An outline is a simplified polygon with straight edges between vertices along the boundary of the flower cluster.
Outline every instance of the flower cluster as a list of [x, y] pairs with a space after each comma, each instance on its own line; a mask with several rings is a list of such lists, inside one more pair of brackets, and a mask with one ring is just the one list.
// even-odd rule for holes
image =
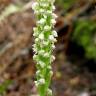
[[33, 49], [35, 53], [33, 57], [33, 58], [36, 62], [37, 71], [36, 73], [37, 81], [35, 81], [35, 84], [37, 88], [40, 95], [41, 96], [46, 96], [46, 95], [50, 96], [52, 95], [52, 91], [49, 89], [48, 89], [51, 79], [53, 73], [52, 71], [51, 64], [55, 59], [55, 58], [52, 54], [52, 52], [55, 47], [54, 43], [56, 42], [57, 33], [54, 29], [54, 26], [56, 22], [57, 15], [52, 12], [56, 9], [55, 8], [54, 4], [55, 0], [36, 0], [32, 5], [32, 9], [33, 9], [37, 20], [36, 21], [36, 27], [33, 28], [34, 33], [33, 35], [35, 39], [35, 44], [33, 45]]

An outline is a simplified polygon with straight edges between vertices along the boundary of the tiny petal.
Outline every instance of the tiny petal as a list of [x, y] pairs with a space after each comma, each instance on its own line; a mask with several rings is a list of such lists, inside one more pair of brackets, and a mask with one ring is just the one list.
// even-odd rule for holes
[[50, 71], [52, 69], [50, 65], [47, 67]]
[[40, 61], [36, 64], [40, 65], [41, 68], [44, 68], [45, 67], [45, 63], [41, 61]]
[[32, 9], [35, 10], [37, 9], [39, 4], [37, 3], [39, 2], [34, 2], [32, 5]]
[[39, 42], [39, 38], [37, 38], [36, 37], [35, 42]]
[[55, 10], [55, 6], [52, 6], [52, 9]]
[[36, 86], [38, 86], [40, 84], [36, 81], [34, 81]]
[[54, 39], [53, 35], [50, 35], [49, 38], [49, 40], [54, 41]]
[[51, 59], [52, 63], [55, 59], [55, 56], [52, 56]]
[[39, 74], [40, 72], [40, 70], [38, 70], [37, 69], [36, 74]]
[[40, 85], [45, 84], [45, 79], [43, 78], [39, 79], [38, 81]]
[[48, 14], [52, 14], [52, 11], [48, 10], [47, 12]]
[[38, 21], [36, 22], [39, 24], [43, 24], [47, 21], [46, 20], [42, 18], [43, 19], [41, 19]]
[[52, 90], [48, 89], [47, 92], [48, 96], [52, 96]]
[[37, 60], [38, 56], [34, 54], [33, 59], [33, 60]]
[[44, 41], [43, 44], [45, 46], [47, 46], [49, 43], [50, 42]]
[[44, 13], [46, 11], [44, 9], [40, 9], [39, 11], [40, 13]]
[[53, 42], [55, 42], [53, 43], [57, 42], [56, 38], [54, 38]]
[[39, 36], [39, 39], [44, 40], [44, 34], [42, 32]]
[[55, 37], [58, 37], [57, 33], [54, 29], [54, 31], [52, 31], [52, 35]]
[[45, 53], [44, 56], [45, 57], [49, 57], [49, 53]]
[[45, 51], [44, 50], [40, 50], [38, 53], [38, 54], [43, 55], [44, 55]]
[[48, 31], [52, 28], [50, 26], [46, 25], [44, 28], [45, 31]]
[[46, 20], [47, 16], [45, 15], [43, 15]]
[[53, 71], [51, 71], [49, 73], [51, 77], [53, 75]]
[[52, 49], [55, 49], [56, 48], [55, 45], [52, 45]]
[[34, 34], [38, 33], [38, 28], [35, 27], [33, 28]]
[[53, 18], [57, 19], [55, 18], [59, 17], [54, 13], [52, 13]]
[[48, 7], [48, 4], [44, 2], [45, 3], [41, 3], [39, 4], [43, 7]]
[[56, 24], [56, 23], [55, 19], [52, 19], [51, 22], [52, 24]]

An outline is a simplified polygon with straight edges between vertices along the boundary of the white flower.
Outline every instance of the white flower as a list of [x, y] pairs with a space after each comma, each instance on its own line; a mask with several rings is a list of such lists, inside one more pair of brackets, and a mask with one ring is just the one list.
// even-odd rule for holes
[[38, 66], [39, 64], [41, 68], [44, 68], [45, 67], [45, 63], [41, 61], [40, 60], [37, 64]]
[[40, 72], [40, 70], [38, 70], [37, 69], [36, 74], [39, 74]]
[[33, 48], [33, 50], [36, 54], [37, 52], [37, 48]]
[[46, 11], [43, 9], [39, 9], [40, 14], [41, 13], [44, 13]]
[[48, 41], [44, 41], [42, 42], [44, 46], [46, 46], [50, 43]]
[[57, 42], [56, 38], [54, 38], [53, 42], [55, 42], [53, 43]]
[[43, 18], [38, 21], [36, 22], [39, 24], [43, 24], [47, 21]]
[[38, 15], [40, 13], [39, 10], [35, 10], [34, 13]]
[[52, 32], [52, 34], [54, 37], [58, 37], [57, 33], [54, 29]]
[[43, 15], [46, 20], [47, 16], [45, 15]]
[[38, 56], [34, 54], [33, 59], [34, 60], [36, 60], [37, 62]]
[[55, 39], [53, 35], [50, 35], [49, 38], [49, 40], [53, 42], [57, 42], [56, 37]]
[[38, 38], [42, 40], [44, 40], [44, 35], [45, 34], [41, 33]]
[[52, 69], [50, 65], [47, 67], [50, 71]]
[[55, 6], [53, 4], [52, 9], [55, 10]]
[[53, 75], [53, 71], [50, 70], [49, 73], [51, 77]]
[[34, 52], [38, 53], [37, 52], [37, 48], [35, 43], [33, 46], [32, 44]]
[[54, 41], [54, 37], [55, 36], [51, 35], [49, 36], [49, 40]]
[[45, 11], [49, 14], [52, 14], [52, 11], [50, 10]]
[[46, 53], [42, 56], [46, 57], [49, 57], [49, 53]]
[[51, 19], [51, 22], [53, 25], [57, 23], [56, 22], [55, 19]]
[[36, 81], [34, 81], [36, 86], [38, 86], [40, 84]]
[[39, 42], [39, 38], [37, 38], [36, 37], [35, 42]]
[[52, 90], [48, 89], [47, 92], [48, 96], [52, 96]]
[[34, 37], [38, 36], [38, 32], [34, 32], [33, 35]]
[[33, 30], [34, 32], [38, 32], [38, 28], [34, 27]]
[[36, 73], [37, 76], [40, 75], [40, 70], [37, 70]]
[[32, 9], [35, 10], [37, 10], [39, 5], [38, 2], [34, 2], [32, 5]]
[[38, 36], [39, 32], [38, 33], [38, 28], [34, 27], [33, 30], [34, 31], [33, 36]]
[[38, 82], [40, 85], [45, 84], [45, 80], [46, 79], [42, 78], [38, 80]]
[[43, 7], [48, 7], [48, 3], [44, 2], [42, 2], [39, 4]]
[[51, 60], [52, 63], [55, 59], [55, 56], [52, 55]]
[[43, 55], [44, 55], [45, 51], [44, 50], [40, 50], [39, 52], [38, 50], [38, 54]]
[[46, 25], [45, 27], [44, 25], [44, 30], [47, 31], [48, 31], [52, 28], [50, 26]]
[[52, 13], [52, 17], [55, 19], [58, 17], [55, 13]]
[[35, 48], [36, 48], [36, 44], [33, 44], [32, 47]]
[[55, 45], [53, 43], [52, 48], [53, 49], [55, 49]]
[[35, 33], [34, 31], [33, 36], [37, 36], [38, 35], [36, 31]]

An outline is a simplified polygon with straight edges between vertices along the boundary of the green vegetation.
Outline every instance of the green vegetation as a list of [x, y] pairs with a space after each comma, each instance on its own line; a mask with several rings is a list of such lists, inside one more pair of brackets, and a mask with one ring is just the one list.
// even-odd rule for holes
[[92, 58], [96, 59], [96, 22], [95, 21], [87, 20], [78, 20], [77, 22], [76, 20], [74, 31], [72, 37], [72, 39], [78, 43], [79, 44], [83, 46], [86, 52], [86, 54], [85, 54], [88, 58]]
[[56, 0], [56, 4], [59, 4], [61, 6], [62, 4], [63, 9], [66, 10], [67, 9], [74, 4], [77, 0]]
[[[82, 20], [78, 17], [77, 19], [76, 17], [75, 25], [73, 22], [74, 29], [72, 33], [72, 37], [71, 37], [73, 41], [74, 41], [80, 45], [85, 49], [85, 55], [87, 58], [91, 58], [96, 59], [96, 21], [92, 21], [90, 16], [89, 19], [82, 19]], [[58, 4], [63, 6], [62, 9], [63, 7], [63, 11], [65, 11], [69, 8], [74, 5], [74, 3], [78, 2], [80, 0], [57, 0], [56, 3], [58, 3]], [[86, 16], [88, 16], [87, 14]]]
[[4, 93], [8, 87], [12, 82], [11, 80], [7, 80], [5, 81], [1, 84], [0, 85], [0, 96], [4, 94]]

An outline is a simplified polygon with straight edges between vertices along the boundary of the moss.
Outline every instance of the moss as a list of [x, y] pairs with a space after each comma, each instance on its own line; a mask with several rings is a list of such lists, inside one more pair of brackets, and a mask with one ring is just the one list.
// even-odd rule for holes
[[74, 31], [72, 36], [72, 40], [73, 40], [79, 44], [83, 46], [86, 52], [86, 55], [85, 53], [86, 57], [90, 58], [94, 58], [95, 60], [96, 56], [96, 22], [95, 21], [87, 20], [80, 20], [76, 21], [77, 22], [73, 25], [76, 25], [74, 27]]

